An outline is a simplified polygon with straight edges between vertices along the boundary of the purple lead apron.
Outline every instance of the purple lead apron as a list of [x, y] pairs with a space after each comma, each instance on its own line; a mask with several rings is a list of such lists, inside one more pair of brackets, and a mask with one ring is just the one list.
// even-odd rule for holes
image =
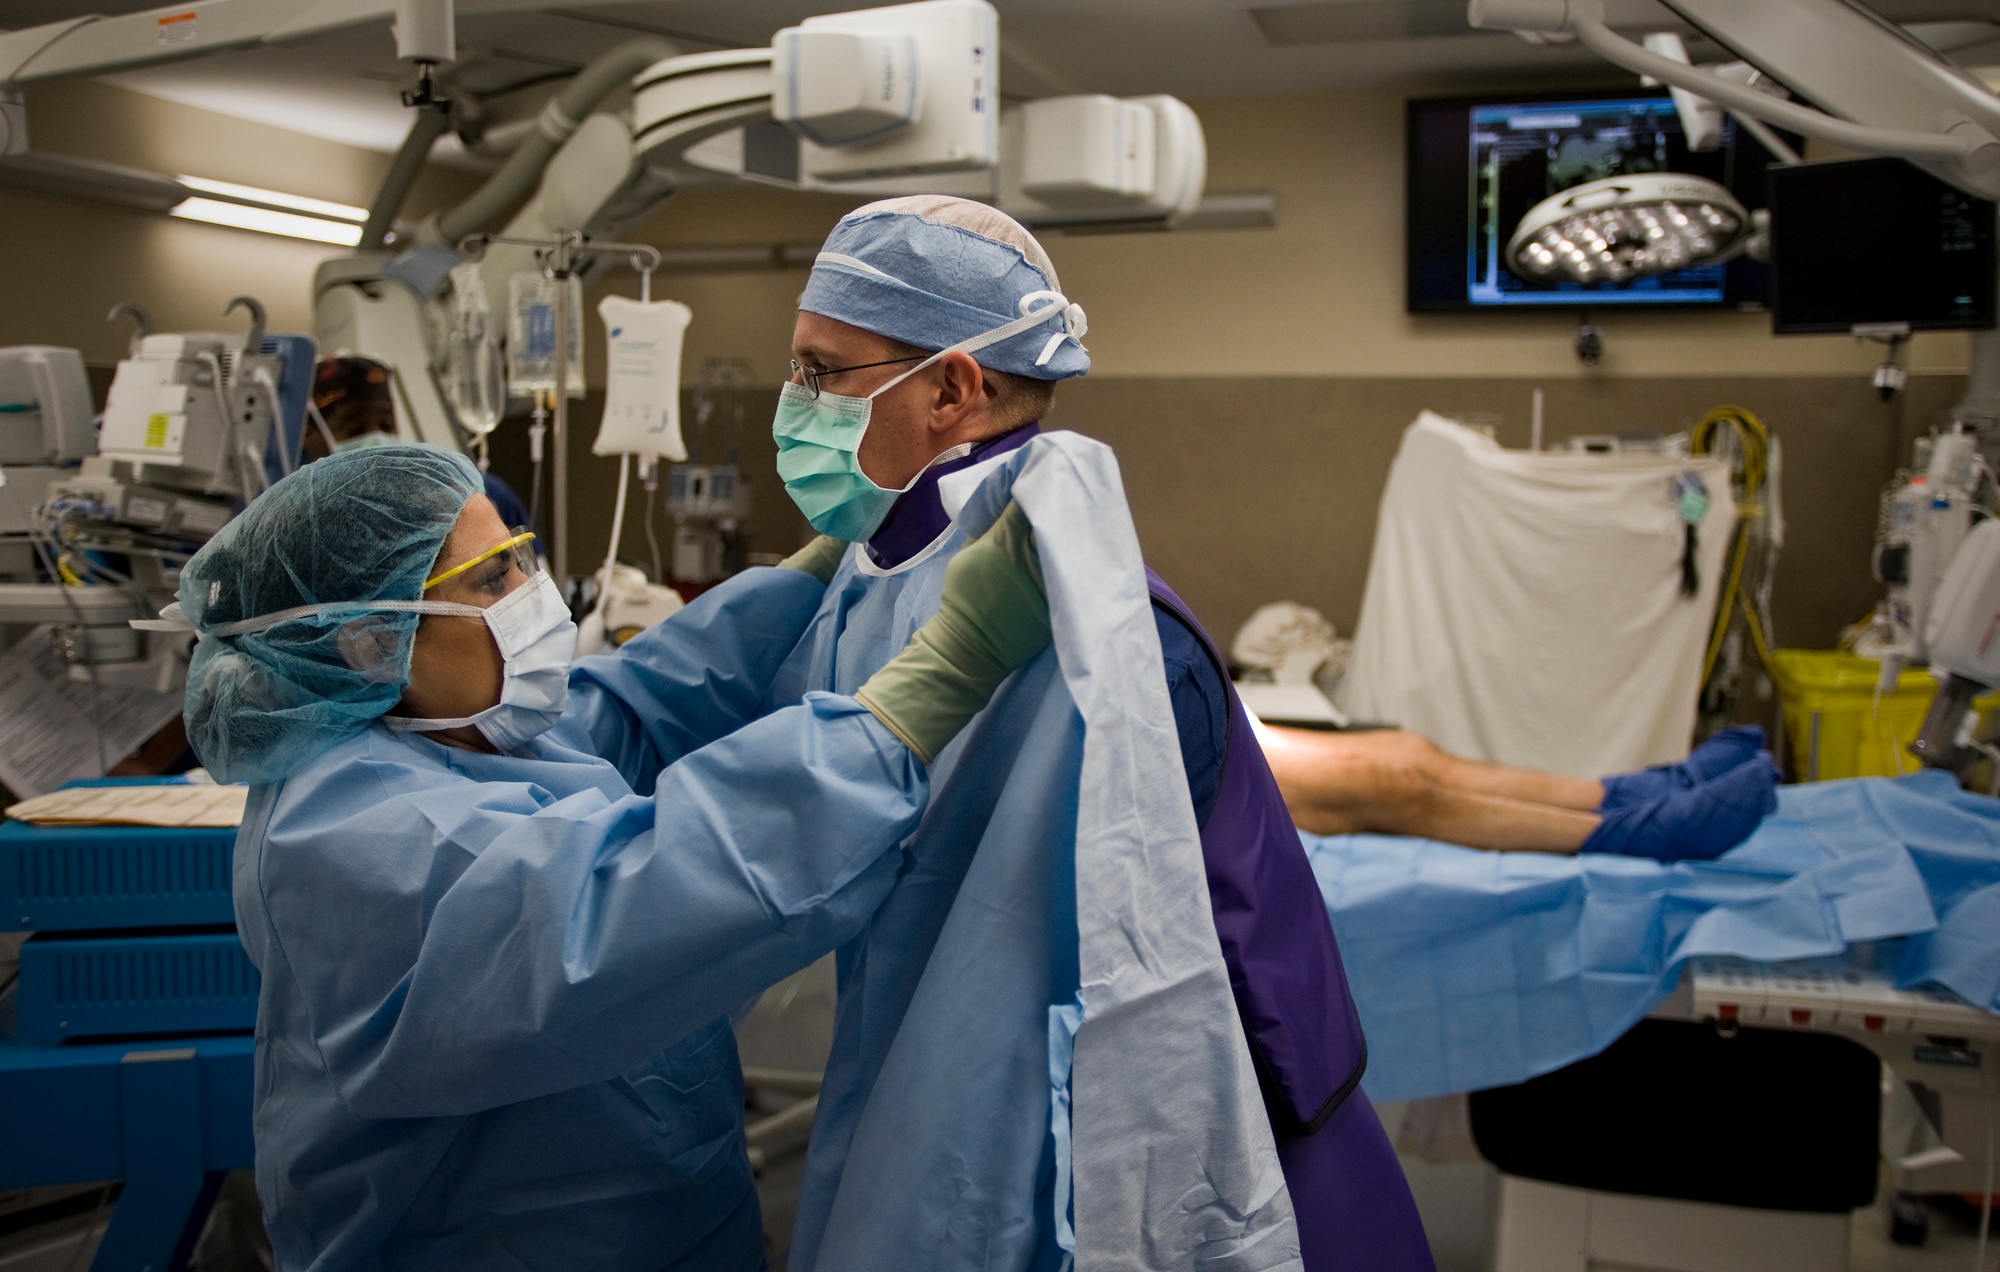
[[1426, 1238], [1399, 1162], [1359, 1083], [1366, 1065], [1366, 1045], [1327, 911], [1298, 835], [1218, 651], [1185, 604], [1149, 569], [1152, 601], [1197, 636], [1229, 695], [1229, 732], [1218, 793], [1200, 832], [1213, 917], [1294, 1204], [1306, 1272], [1354, 1272], [1434, 1268]]

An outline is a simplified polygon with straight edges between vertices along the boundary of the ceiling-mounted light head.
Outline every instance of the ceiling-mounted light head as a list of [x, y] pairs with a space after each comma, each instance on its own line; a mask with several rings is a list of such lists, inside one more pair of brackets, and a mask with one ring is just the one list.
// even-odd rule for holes
[[1602, 6], [1599, 0], [1468, 0], [1467, 24], [1475, 29], [1510, 30], [1535, 44], [1554, 37], [1558, 41], [1568, 36], [1572, 20], [1578, 15], [1590, 18], [1601, 17]]
[[1719, 263], [1740, 254], [1752, 231], [1752, 217], [1724, 187], [1705, 178], [1675, 173], [1647, 173], [1605, 178], [1562, 191], [1529, 209], [1507, 245], [1507, 267], [1523, 278], [1540, 281], [1617, 282]]
[[456, 61], [454, 0], [394, 0], [394, 29], [399, 60], [415, 65], [418, 75], [416, 87], [401, 94], [404, 106], [448, 110], [451, 102], [437, 92], [436, 71]]

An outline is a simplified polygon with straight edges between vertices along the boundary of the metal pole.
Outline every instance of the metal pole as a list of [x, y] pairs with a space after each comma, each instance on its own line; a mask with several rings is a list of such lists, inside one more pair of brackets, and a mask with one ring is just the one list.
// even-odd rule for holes
[[570, 543], [568, 515], [569, 489], [567, 428], [568, 416], [567, 380], [568, 376], [569, 280], [572, 264], [570, 234], [558, 235], [551, 263], [556, 281], [554, 371], [556, 384], [553, 430], [553, 489], [552, 493], [554, 544], [550, 558], [558, 586], [567, 591], [570, 574], [568, 563]]

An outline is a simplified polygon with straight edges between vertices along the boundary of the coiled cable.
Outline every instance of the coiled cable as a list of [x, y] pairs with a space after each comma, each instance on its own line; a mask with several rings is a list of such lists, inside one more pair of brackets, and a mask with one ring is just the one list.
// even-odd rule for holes
[[[1768, 634], [1768, 616], [1765, 603], [1753, 604], [1743, 584], [1752, 539], [1770, 533], [1764, 494], [1771, 467], [1775, 443], [1765, 423], [1753, 412], [1740, 406], [1722, 405], [1708, 411], [1691, 431], [1690, 452], [1699, 455], [1717, 454], [1730, 461], [1737, 520], [1729, 553], [1730, 563], [1717, 604], [1715, 620], [1702, 662], [1701, 684], [1707, 686], [1737, 611], [1743, 615], [1755, 650], [1769, 675], [1777, 676]], [[1768, 557], [1758, 591], [1767, 598], [1772, 562]]]

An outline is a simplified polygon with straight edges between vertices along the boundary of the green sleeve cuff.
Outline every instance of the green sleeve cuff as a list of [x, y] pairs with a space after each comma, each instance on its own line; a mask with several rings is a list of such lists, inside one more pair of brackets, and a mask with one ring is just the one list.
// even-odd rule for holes
[[828, 583], [839, 566], [848, 546], [848, 542], [825, 535], [821, 535], [780, 563], [780, 567], [796, 570], [814, 576], [823, 585]]

